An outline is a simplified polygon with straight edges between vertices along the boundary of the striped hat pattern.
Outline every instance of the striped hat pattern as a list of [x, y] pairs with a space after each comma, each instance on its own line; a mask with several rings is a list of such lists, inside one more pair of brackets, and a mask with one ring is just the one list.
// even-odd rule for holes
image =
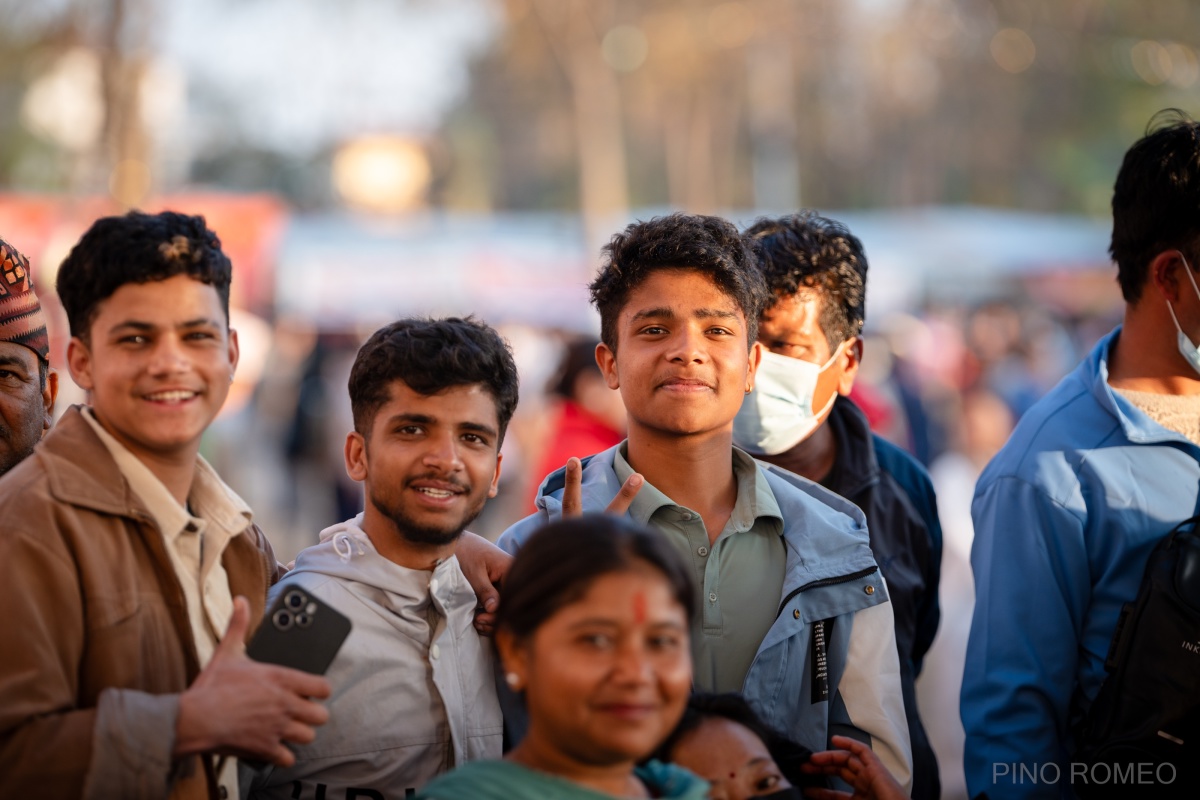
[[45, 316], [34, 290], [29, 263], [26, 257], [5, 241], [0, 238], [0, 340], [20, 344], [30, 348], [44, 361], [49, 361], [49, 342]]

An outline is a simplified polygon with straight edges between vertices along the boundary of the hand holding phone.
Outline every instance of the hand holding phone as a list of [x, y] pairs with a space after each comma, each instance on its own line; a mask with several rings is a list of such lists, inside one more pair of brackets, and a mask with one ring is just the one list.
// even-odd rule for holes
[[284, 584], [246, 650], [248, 656], [257, 661], [290, 667], [316, 675], [324, 674], [351, 630], [350, 620], [297, 585]]
[[212, 658], [188, 689], [180, 695], [173, 753], [175, 757], [208, 752], [226, 753], [245, 758], [262, 759], [281, 766], [290, 766], [295, 759], [285, 742], [304, 744], [315, 739], [315, 728], [328, 720], [328, 711], [317, 701], [329, 697], [331, 689], [324, 677], [285, 667], [255, 662], [246, 656], [245, 638], [249, 623], [249, 605], [244, 597], [237, 597], [226, 634], [216, 649]]

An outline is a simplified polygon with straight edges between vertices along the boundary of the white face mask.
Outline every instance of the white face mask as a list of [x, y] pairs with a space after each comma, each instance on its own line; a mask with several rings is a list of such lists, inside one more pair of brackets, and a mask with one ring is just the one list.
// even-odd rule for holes
[[[1167, 301], [1170, 312], [1177, 331], [1177, 344], [1180, 352], [1196, 372], [1200, 375], [1200, 350], [1183, 331], [1177, 319], [1171, 303]], [[1185, 271], [1199, 300], [1200, 298], [1200, 287], [1198, 287], [1186, 258], [1180, 252], [1180, 256], [1184, 263]]]
[[755, 455], [775, 455], [788, 450], [809, 436], [816, 428], [837, 397], [835, 390], [821, 410], [813, 409], [814, 397], [820, 375], [834, 363], [850, 339], [840, 344], [826, 364], [820, 366], [809, 362], [765, 351], [755, 377], [755, 388], [746, 396], [734, 422], [733, 437], [737, 446]]

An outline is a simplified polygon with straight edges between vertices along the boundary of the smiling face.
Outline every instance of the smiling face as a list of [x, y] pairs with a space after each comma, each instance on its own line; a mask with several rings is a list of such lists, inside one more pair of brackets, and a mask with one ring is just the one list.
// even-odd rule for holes
[[552, 761], [577, 765], [610, 766], [643, 759], [666, 737], [681, 717], [691, 686], [692, 674], [685, 609], [675, 598], [665, 575], [644, 562], [636, 561], [628, 568], [596, 577], [581, 598], [560, 608], [523, 641], [515, 641], [510, 631], [500, 631], [497, 640], [506, 673], [513, 673], [516, 687], [524, 692], [531, 723], [527, 739], [541, 754], [554, 753]]
[[597, 360], [610, 388], [620, 389], [628, 414], [630, 436], [644, 431], [686, 436], [729, 430], [753, 379], [761, 351], [758, 345], [748, 346], [746, 320], [738, 304], [704, 273], [686, 269], [659, 269], [631, 291], [617, 321], [617, 353], [602, 344], [597, 347]]
[[88, 342], [76, 336], [68, 345], [68, 361], [73, 380], [90, 393], [92, 408], [102, 426], [143, 462], [194, 460], [204, 431], [217, 415], [229, 391], [238, 355], [236, 333], [230, 330], [221, 299], [213, 287], [183, 274], [162, 280], [125, 284], [99, 304], [89, 327]]
[[670, 753], [672, 762], [691, 771], [711, 784], [710, 796], [711, 800], [745, 800], [785, 789], [791, 786], [773, 759], [765, 743], [747, 727], [729, 719], [714, 716], [707, 718], [694, 730], [683, 737]]
[[[495, 399], [482, 384], [455, 386], [433, 395], [420, 395], [399, 379], [389, 385], [389, 398], [377, 411], [370, 426], [369, 439], [355, 431], [348, 435], [345, 456], [349, 476], [365, 484], [367, 502], [363, 527], [375, 542], [375, 532], [390, 528], [408, 542], [420, 545], [444, 546], [453, 544], [468, 524], [479, 514], [488, 498], [496, 495], [500, 472], [499, 425]], [[376, 542], [378, 548], [387, 556], [388, 543]]]
[[41, 384], [38, 356], [30, 348], [11, 342], [0, 342], [0, 476], [6, 472], [30, 454], [45, 430], [49, 429], [57, 377], [51, 372], [44, 388]]

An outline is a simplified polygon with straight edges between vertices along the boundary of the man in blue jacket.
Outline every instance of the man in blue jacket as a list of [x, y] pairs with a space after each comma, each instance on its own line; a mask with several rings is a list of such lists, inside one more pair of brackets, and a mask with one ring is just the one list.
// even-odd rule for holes
[[[609, 386], [620, 391], [628, 413], [628, 440], [588, 459], [571, 480], [583, 511], [603, 511], [635, 474], [643, 481], [627, 510], [631, 518], [662, 532], [691, 564], [700, 607], [691, 632], [695, 687], [707, 691], [741, 691], [771, 725], [813, 750], [826, 750], [831, 734], [846, 733], [867, 741], [902, 784], [910, 784], [911, 754], [903, 706], [891, 603], [870, 548], [863, 514], [850, 503], [806, 479], [760, 464], [732, 444], [732, 424], [745, 396], [752, 388], [762, 349], [756, 341], [758, 315], [767, 293], [747, 242], [730, 223], [718, 218], [677, 214], [631, 225], [606, 246], [606, 262], [590, 290], [601, 317], [601, 340], [595, 355]], [[548, 477], [539, 493], [537, 512], [504, 532], [500, 545], [514, 553], [533, 530], [563, 514], [567, 479], [561, 470]]]
[[935, 800], [941, 795], [937, 761], [917, 711], [915, 681], [939, 625], [938, 589], [942, 538], [932, 481], [918, 461], [897, 446], [872, 433], [865, 414], [849, 397], [861, 359], [868, 263], [861, 242], [840, 223], [808, 211], [776, 219], [760, 219], [745, 231], [758, 249], [758, 264], [770, 294], [759, 321], [758, 340], [765, 350], [756, 377], [756, 389], [747, 396], [734, 423], [734, 443], [751, 454], [818, 483], [856, 504], [866, 516], [872, 549], [887, 583], [894, 614], [903, 690], [914, 764], [912, 798]]
[[[1123, 324], [1100, 341], [1081, 365], [1025, 414], [1009, 440], [978, 481], [972, 510], [976, 535], [972, 558], [977, 596], [962, 691], [961, 708], [966, 735], [965, 767], [970, 793], [991, 798], [1070, 796], [1072, 786], [1092, 777], [1072, 767], [1073, 731], [1105, 679], [1104, 662], [1122, 605], [1136, 596], [1150, 550], [1179, 522], [1197, 513], [1200, 475], [1200, 278], [1200, 124], [1179, 118], [1143, 137], [1128, 151], [1117, 178], [1112, 202], [1114, 221], [1110, 250], [1126, 305]], [[1153, 786], [1130, 790], [1129, 796], [1153, 796]]]

